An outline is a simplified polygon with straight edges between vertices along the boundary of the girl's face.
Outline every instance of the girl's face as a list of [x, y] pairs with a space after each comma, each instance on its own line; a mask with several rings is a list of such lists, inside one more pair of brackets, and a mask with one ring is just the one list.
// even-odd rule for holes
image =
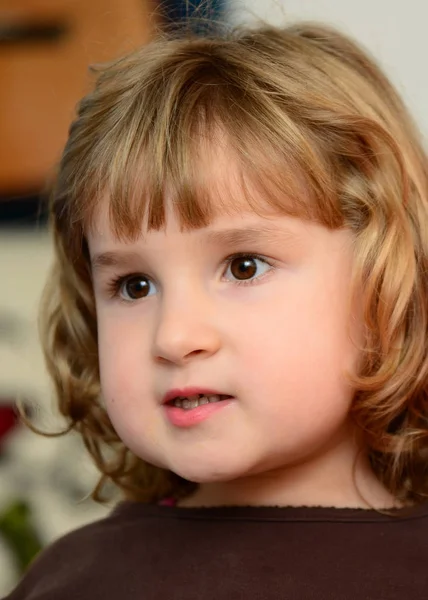
[[[353, 394], [344, 373], [354, 370], [358, 355], [351, 338], [358, 342], [358, 331], [351, 314], [352, 234], [346, 230], [331, 231], [319, 225], [279, 214], [262, 216], [243, 208], [231, 216], [218, 216], [205, 228], [183, 232], [171, 209], [167, 214], [166, 228], [161, 231], [144, 231], [136, 242], [118, 242], [109, 227], [107, 202], [99, 212], [96, 230], [89, 235], [97, 311], [101, 383], [105, 404], [113, 425], [126, 445], [137, 455], [151, 463], [170, 470], [193, 482], [229, 481], [315, 460], [325, 453], [339, 452], [348, 429], [348, 413]], [[165, 405], [164, 400], [179, 393], [192, 395], [200, 389], [227, 395], [232, 398], [187, 409]]]

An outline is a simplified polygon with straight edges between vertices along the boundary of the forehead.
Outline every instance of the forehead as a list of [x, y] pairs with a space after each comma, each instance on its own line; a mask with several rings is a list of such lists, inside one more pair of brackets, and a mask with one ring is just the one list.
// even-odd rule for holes
[[160, 232], [173, 235], [186, 234], [192, 231], [199, 231], [220, 230], [228, 226], [236, 228], [252, 227], [264, 221], [274, 221], [279, 213], [267, 204], [261, 201], [258, 207], [253, 208], [244, 196], [240, 198], [234, 197], [226, 201], [224, 194], [216, 204], [216, 198], [212, 198], [208, 220], [192, 225], [184, 224], [173, 198], [165, 194], [164, 206], [165, 212], [165, 218], [161, 227], [157, 228], [149, 227], [146, 213], [143, 218], [137, 234], [122, 235], [118, 234], [110, 208], [110, 201], [108, 196], [103, 197], [94, 214], [92, 225], [87, 235], [89, 241], [93, 240], [131, 243], [138, 239], [143, 240], [148, 238], [152, 234]]
[[[140, 242], [145, 243], [157, 240], [156, 245], [160, 241], [169, 238], [172, 244], [181, 237], [191, 239], [208, 239], [219, 244], [226, 241], [244, 242], [254, 240], [259, 232], [268, 235], [280, 230], [284, 221], [284, 216], [272, 211], [256, 212], [248, 208], [242, 211], [228, 214], [217, 214], [205, 225], [193, 228], [183, 227], [176, 213], [167, 208], [164, 226], [158, 230], [148, 229], [146, 225], [142, 225], [138, 235], [132, 238], [121, 238], [117, 236], [112, 228], [107, 210], [100, 208], [99, 214], [100, 218], [92, 232], [88, 237], [89, 242], [94, 242], [98, 245], [112, 245], [116, 246], [129, 245]], [[285, 217], [288, 223], [301, 222], [297, 219]]]
[[[199, 155], [195, 155], [191, 164], [186, 165], [187, 178], [178, 182], [171, 177], [163, 184], [161, 197], [154, 197], [149, 185], [145, 184], [143, 174], [133, 182], [132, 194], [125, 198], [113, 198], [107, 191], [99, 198], [86, 229], [88, 237], [107, 235], [119, 241], [132, 241], [154, 230], [176, 230], [182, 232], [206, 228], [218, 222], [243, 215], [248, 217], [255, 216], [271, 219], [280, 214], [310, 218], [309, 199], [303, 181], [286, 164], [282, 164], [282, 172], [260, 174], [258, 170], [242, 162], [224, 139], [220, 138], [215, 144], [201, 142]], [[161, 218], [153, 219], [153, 210], [161, 214]]]

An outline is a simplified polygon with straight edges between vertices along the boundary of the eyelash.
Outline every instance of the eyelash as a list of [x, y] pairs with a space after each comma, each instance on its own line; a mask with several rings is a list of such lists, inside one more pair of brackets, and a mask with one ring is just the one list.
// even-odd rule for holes
[[[118, 276], [112, 279], [107, 286], [108, 296], [113, 299], [117, 298], [121, 301], [128, 303], [133, 302], [120, 297], [120, 292], [123, 285], [128, 279], [140, 276], [149, 278], [142, 273], [136, 272]], [[253, 258], [259, 260], [269, 266], [270, 266], [269, 273], [275, 265], [265, 257], [257, 254], [241, 252], [243, 253], [237, 253], [225, 259], [222, 264], [225, 268], [229, 267], [233, 260], [240, 258]], [[248, 286], [257, 283], [267, 275], [267, 273], [264, 274], [249, 280], [235, 280], [234, 284]], [[132, 301], [136, 302], [137, 300]]]

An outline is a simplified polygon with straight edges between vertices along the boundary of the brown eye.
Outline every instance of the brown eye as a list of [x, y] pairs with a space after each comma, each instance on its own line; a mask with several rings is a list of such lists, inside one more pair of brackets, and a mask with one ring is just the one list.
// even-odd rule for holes
[[137, 300], [148, 296], [152, 294], [150, 294], [152, 283], [146, 277], [140, 276], [134, 276], [126, 279], [123, 283], [121, 289], [121, 294], [125, 300]]
[[257, 273], [257, 260], [261, 260], [254, 257], [247, 256], [242, 257], [236, 257], [230, 261], [230, 271], [232, 275], [235, 279], [242, 280], [250, 279], [254, 277]]
[[227, 261], [227, 269], [225, 275], [227, 279], [231, 279], [237, 283], [241, 282], [250, 284], [251, 283], [256, 282], [269, 271], [273, 270], [274, 266], [267, 260], [257, 255], [247, 254], [249, 255], [239, 254], [240, 255], [231, 256]]

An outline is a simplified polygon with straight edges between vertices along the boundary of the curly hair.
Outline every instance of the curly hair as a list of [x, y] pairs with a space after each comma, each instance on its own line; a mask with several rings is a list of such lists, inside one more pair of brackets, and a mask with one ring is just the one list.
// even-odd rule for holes
[[[97, 321], [86, 238], [102, 196], [107, 194], [113, 230], [122, 239], [135, 239], [146, 214], [149, 228], [160, 229], [165, 221], [164, 191], [167, 184], [173, 191], [180, 219], [185, 227], [199, 227], [211, 221], [213, 201], [197, 168], [201, 139], [212, 140], [220, 127], [242, 164], [242, 186], [249, 180], [275, 208], [284, 213], [316, 221], [331, 229], [347, 227], [355, 234], [355, 283], [362, 291], [365, 340], [358, 372], [353, 378], [355, 393], [351, 414], [364, 438], [375, 474], [397, 499], [418, 504], [427, 496], [428, 399], [428, 164], [417, 130], [397, 93], [372, 59], [355, 42], [331, 28], [305, 22], [278, 29], [266, 25], [195, 37], [163, 36], [130, 55], [96, 69], [95, 88], [80, 102], [58, 170], [50, 208], [56, 258], [41, 305], [41, 337], [48, 369], [54, 381], [60, 412], [82, 437], [102, 476], [92, 496], [101, 501], [105, 484], [113, 482], [129, 499], [152, 503], [166, 496], [185, 497], [196, 486], [171, 472], [146, 463], [126, 448], [116, 433], [103, 406], [100, 387], [97, 342]], [[302, 181], [310, 192], [310, 201], [301, 194]], [[257, 206], [247, 187], [249, 204]]]

